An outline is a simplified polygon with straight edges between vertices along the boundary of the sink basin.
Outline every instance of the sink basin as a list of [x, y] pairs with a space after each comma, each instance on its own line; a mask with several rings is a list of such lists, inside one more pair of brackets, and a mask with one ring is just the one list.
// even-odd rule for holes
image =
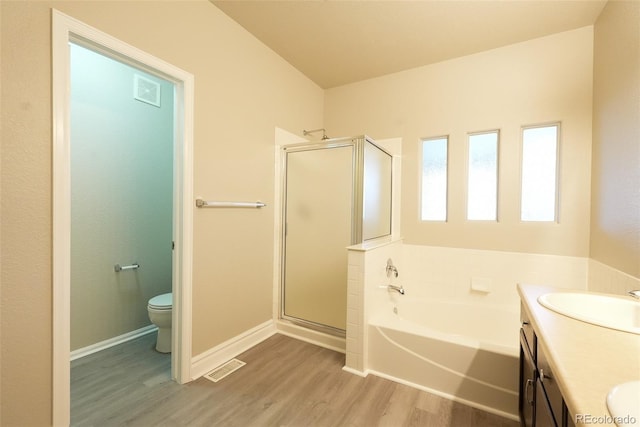
[[588, 323], [604, 327], [636, 334], [640, 334], [640, 302], [629, 298], [603, 294], [583, 292], [555, 292], [542, 295], [537, 300], [542, 306], [561, 314]]
[[634, 381], [622, 384], [614, 387], [607, 395], [607, 406], [614, 420], [619, 427], [636, 426], [636, 422], [640, 419], [640, 407], [637, 402], [640, 402], [640, 381]]

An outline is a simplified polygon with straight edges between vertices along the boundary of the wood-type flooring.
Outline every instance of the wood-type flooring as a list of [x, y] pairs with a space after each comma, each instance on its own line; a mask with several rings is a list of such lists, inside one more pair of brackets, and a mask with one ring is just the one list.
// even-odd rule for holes
[[155, 333], [71, 362], [71, 426], [233, 426], [242, 427], [283, 426], [391, 426], [517, 427], [519, 423], [404, 385], [372, 375], [364, 378], [343, 371], [344, 355], [315, 345], [277, 334], [238, 356], [246, 365], [217, 383], [202, 378], [182, 386], [170, 380], [170, 356], [154, 351]]

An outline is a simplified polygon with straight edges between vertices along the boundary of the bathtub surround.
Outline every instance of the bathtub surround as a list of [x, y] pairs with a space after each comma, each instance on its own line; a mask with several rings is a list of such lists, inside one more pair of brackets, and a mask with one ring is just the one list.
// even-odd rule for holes
[[596, 260], [590, 258], [588, 261], [588, 285], [587, 289], [592, 292], [598, 292], [622, 295], [626, 295], [629, 290], [640, 289], [640, 279]]
[[[537, 283], [555, 287], [587, 290], [588, 258], [578, 257], [469, 249], [403, 244], [403, 264], [405, 268], [403, 283], [406, 290], [417, 297], [461, 301], [477, 304], [517, 308], [519, 299], [515, 287], [516, 283]], [[480, 292], [473, 289], [473, 282], [477, 277], [491, 283], [490, 292]]]
[[348, 252], [347, 320], [346, 341], [346, 353], [345, 370], [365, 377], [368, 373], [368, 335], [367, 331], [368, 321], [371, 314], [382, 310], [383, 299], [375, 299], [371, 296], [374, 289], [379, 293], [389, 293], [385, 285], [389, 283], [389, 278], [386, 277], [386, 262], [390, 257], [393, 261], [401, 276], [403, 269], [401, 259], [402, 240], [395, 238], [385, 238], [349, 247]]
[[[349, 247], [349, 268], [347, 330], [345, 370], [363, 376], [375, 374], [514, 419], [517, 419], [517, 381], [512, 384], [507, 382], [483, 384], [484, 378], [475, 374], [476, 364], [483, 364], [483, 369], [496, 369], [496, 376], [517, 379], [517, 354], [520, 298], [517, 289], [518, 283], [534, 283], [549, 287], [625, 294], [626, 290], [640, 287], [639, 280], [589, 258], [470, 249], [437, 247], [406, 244], [400, 239], [387, 239]], [[489, 314], [475, 314], [480, 321], [503, 312], [497, 321], [507, 326], [501, 342], [512, 342], [503, 349], [490, 343], [498, 337], [483, 337], [485, 331], [472, 332], [477, 321], [469, 320], [468, 339], [459, 341], [460, 330], [450, 333], [433, 329], [433, 325], [404, 324], [390, 314], [395, 309], [403, 319], [403, 305], [410, 300], [425, 301], [423, 307], [433, 304], [451, 304], [456, 307], [470, 307], [465, 314], [485, 309]], [[400, 273], [391, 283], [405, 288], [405, 296], [388, 290], [383, 286], [390, 283], [386, 273], [387, 258], [392, 259]], [[437, 353], [424, 352], [442, 346], [459, 367], [435, 368], [442, 362]], [[479, 291], [472, 287], [477, 278], [490, 286]], [[465, 372], [481, 381], [463, 379], [459, 374]], [[417, 343], [416, 339], [429, 340], [428, 345]], [[499, 329], [486, 326], [490, 331]]]

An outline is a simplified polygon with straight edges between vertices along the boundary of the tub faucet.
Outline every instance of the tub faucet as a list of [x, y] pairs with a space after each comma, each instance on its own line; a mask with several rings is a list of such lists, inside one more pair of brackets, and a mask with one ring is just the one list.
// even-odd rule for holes
[[397, 286], [395, 286], [390, 284], [386, 288], [390, 291], [395, 291], [402, 295], [406, 294], [405, 293], [405, 291], [402, 286], [403, 285]]
[[640, 289], [636, 290], [632, 290], [628, 292], [628, 295], [632, 296], [633, 298], [640, 299]]

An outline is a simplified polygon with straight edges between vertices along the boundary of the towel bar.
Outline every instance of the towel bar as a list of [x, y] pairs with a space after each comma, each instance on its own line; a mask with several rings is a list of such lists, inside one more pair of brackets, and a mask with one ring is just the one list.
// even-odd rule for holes
[[196, 199], [196, 206], [199, 208], [209, 207], [214, 208], [261, 208], [266, 206], [266, 204], [262, 202], [240, 202], [218, 201], [207, 201], [200, 199]]

